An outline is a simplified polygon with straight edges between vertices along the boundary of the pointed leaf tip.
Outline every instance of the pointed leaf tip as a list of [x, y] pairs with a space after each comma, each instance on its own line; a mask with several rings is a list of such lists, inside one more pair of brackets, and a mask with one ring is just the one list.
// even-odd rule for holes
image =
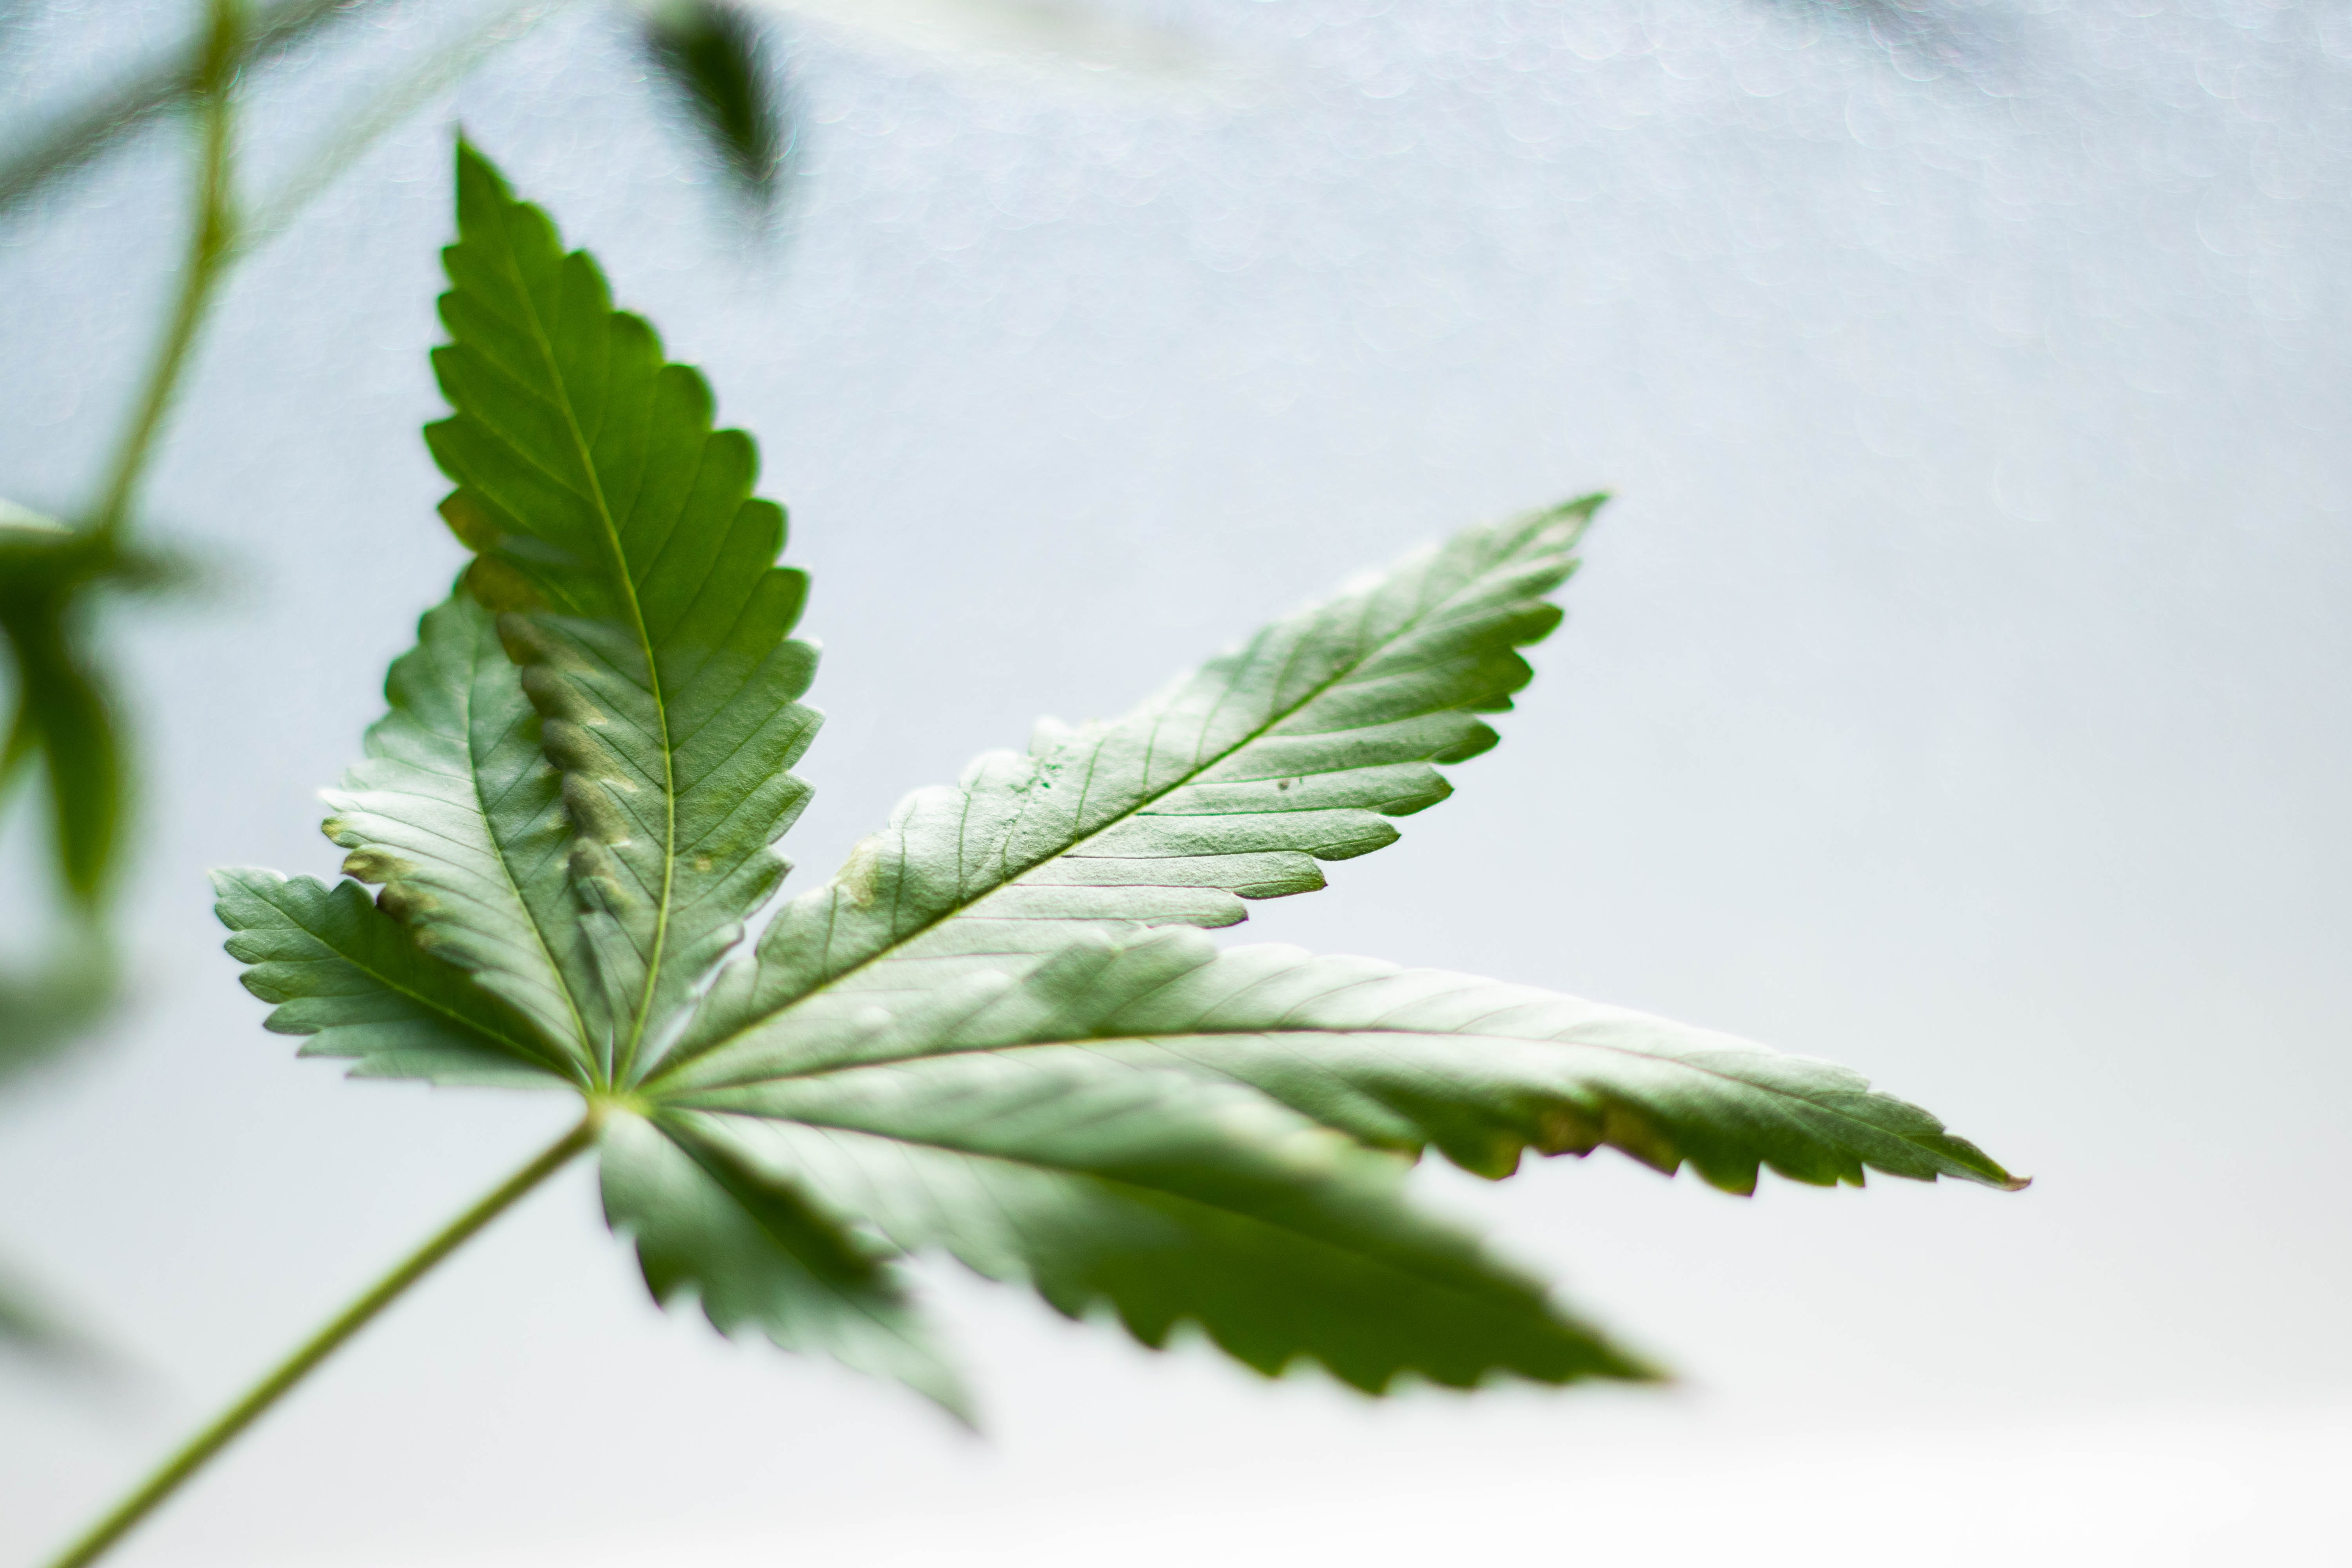
[[723, 1335], [754, 1328], [781, 1348], [824, 1353], [851, 1368], [906, 1384], [968, 1427], [975, 1421], [969, 1392], [904, 1289], [892, 1260], [817, 1205], [802, 1185], [744, 1160], [722, 1131], [690, 1115], [618, 1115], [606, 1121], [602, 1138], [602, 1189], [609, 1226], [633, 1241], [649, 1293], [666, 1307], [688, 1291], [698, 1299], [705, 1317]]
[[814, 651], [788, 638], [805, 598], [806, 577], [776, 563], [786, 535], [782, 508], [755, 495], [759, 456], [744, 432], [714, 426], [714, 396], [698, 371], [665, 360], [659, 338], [642, 318], [614, 309], [604, 278], [585, 251], [567, 250], [547, 214], [515, 196], [478, 152], [458, 148], [457, 242], [443, 252], [449, 284], [440, 309], [450, 339], [432, 358], [451, 416], [426, 427], [427, 447], [455, 487], [442, 515], [478, 558], [466, 584], [475, 602], [501, 612], [497, 627], [560, 780], [566, 834], [562, 852], [531, 863], [567, 865], [576, 903], [554, 961], [569, 967], [579, 1037], [595, 1039], [599, 1075], [625, 1083], [784, 874], [772, 848], [810, 795], [792, 769], [814, 736], [819, 715], [799, 700], [814, 677]]

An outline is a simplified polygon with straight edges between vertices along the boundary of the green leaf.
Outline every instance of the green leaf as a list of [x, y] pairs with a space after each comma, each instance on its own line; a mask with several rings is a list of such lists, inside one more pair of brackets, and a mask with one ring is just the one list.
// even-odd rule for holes
[[605, 1210], [662, 1301], [695, 1295], [713, 1323], [897, 1378], [960, 1410], [962, 1394], [908, 1300], [900, 1259], [943, 1250], [988, 1278], [1027, 1282], [1066, 1314], [1107, 1310], [1153, 1347], [1185, 1324], [1269, 1374], [1305, 1360], [1374, 1393], [1408, 1375], [1463, 1387], [1505, 1373], [1545, 1383], [1653, 1374], [1525, 1275], [1406, 1201], [1405, 1172], [1426, 1146], [1490, 1177], [1510, 1173], [1526, 1150], [1583, 1152], [1604, 1144], [1744, 1193], [1766, 1166], [1807, 1183], [1862, 1182], [1865, 1171], [2021, 1185], [1931, 1117], [1831, 1065], [1526, 987], [1265, 946], [1221, 952], [1200, 930], [1244, 920], [1247, 901], [1320, 888], [1318, 863], [1373, 851], [1451, 788], [1440, 768], [1482, 753], [1530, 670], [1517, 650], [1546, 637], [1596, 498], [1463, 534], [1268, 627], [1115, 722], [1042, 730], [1030, 752], [984, 755], [955, 787], [920, 791], [824, 886], [773, 909], [754, 950], [726, 962], [784, 873], [772, 848], [808, 795], [790, 771], [814, 732], [812, 649], [789, 638], [806, 584], [778, 566], [783, 514], [755, 497], [750, 439], [712, 426], [709, 390], [610, 299], [596, 267], [461, 144], [458, 226], [435, 369], [456, 413], [426, 434], [455, 489], [442, 512], [478, 557], [387, 681], [389, 706], [327, 823], [359, 885], [223, 873], [220, 910], [272, 1026], [367, 1075], [574, 1089], [600, 1128]]
[[784, 904], [760, 942], [757, 964], [728, 976], [676, 1057], [682, 1061], [788, 1009], [845, 988], [862, 993], [929, 986], [948, 971], [1002, 966], [1012, 954], [1046, 952], [1092, 922], [1224, 926], [1246, 919], [1244, 901], [1322, 888], [1318, 861], [1354, 858], [1396, 840], [1392, 818], [1422, 810], [1452, 793], [1435, 764], [1463, 762], [1493, 747], [1497, 734], [1478, 715], [1505, 710], [1532, 673], [1516, 649], [1547, 637], [1562, 617], [1546, 597], [1574, 571], [1573, 551], [1600, 496], [1492, 527], [1472, 529], [1332, 599], [1276, 622], [1121, 720], [1070, 731], [1045, 725], [1029, 755], [993, 752], [973, 762], [957, 785], [920, 791], [901, 804], [886, 831], [864, 842], [831, 883]]
[[1199, 933], [1178, 930], [1126, 938], [1092, 934], [1060, 950], [1013, 985], [928, 1033], [871, 1027], [853, 1043], [769, 1030], [694, 1064], [667, 1085], [671, 1096], [693, 1103], [817, 1063], [871, 1063], [948, 1050], [988, 1050], [1024, 1057], [1074, 1047], [1141, 1067], [1181, 1070], [1246, 1085], [1363, 1143], [1416, 1153], [1432, 1143], [1463, 1168], [1496, 1179], [1513, 1173], [1524, 1151], [1583, 1154], [1606, 1143], [1670, 1174], [1686, 1161], [1716, 1187], [1751, 1193], [1760, 1164], [1801, 1183], [1862, 1184], [1865, 1168], [1916, 1180], [1951, 1177], [2013, 1190], [2026, 1184], [1917, 1107], [1874, 1091], [1853, 1070], [1643, 1014], [1477, 977], [1265, 945], [1221, 951]]
[[49, 959], [30, 971], [0, 971], [0, 1082], [33, 1070], [59, 1057], [107, 1014], [118, 997], [118, 965], [110, 945], [94, 931], [83, 931], [71, 934]]
[[663, 0], [647, 9], [643, 34], [649, 57], [667, 79], [738, 191], [762, 207], [772, 202], [777, 178], [791, 145], [785, 109], [767, 66], [761, 28], [741, 7], [720, 0]]
[[47, 783], [47, 847], [64, 910], [41, 927], [51, 949], [30, 968], [0, 970], [0, 1079], [57, 1058], [103, 1018], [118, 998], [118, 966], [105, 917], [116, 874], [130, 788], [115, 714], [83, 628], [95, 589], [137, 582], [148, 574], [150, 563], [130, 558], [88, 532], [11, 502], [0, 501], [0, 647], [5, 650], [14, 700], [0, 739], [0, 806], [7, 804], [18, 781], [37, 770]]
[[513, 1012], [457, 969], [419, 948], [397, 921], [377, 909], [355, 881], [327, 887], [310, 878], [289, 879], [261, 869], [232, 868], [215, 871], [215, 913], [231, 932], [226, 951], [247, 968], [242, 979], [247, 990], [274, 1007], [265, 1025], [274, 1032], [309, 1037], [301, 1055], [352, 1059], [353, 1077], [429, 1079], [438, 1082], [543, 1088], [577, 1080], [571, 1063], [552, 1057]]
[[732, 1138], [751, 1160], [819, 1192], [906, 1248], [942, 1247], [989, 1278], [1028, 1280], [1066, 1315], [1106, 1302], [1139, 1342], [1160, 1348], [1178, 1322], [1195, 1321], [1230, 1355], [1270, 1375], [1306, 1357], [1358, 1388], [1378, 1394], [1406, 1371], [1459, 1388], [1502, 1370], [1544, 1383], [1653, 1376], [1644, 1365], [1553, 1305], [1537, 1282], [1488, 1258], [1461, 1232], [1414, 1213], [1399, 1192], [1402, 1165], [1335, 1137], [1249, 1093], [1078, 1052], [1044, 1060], [981, 1053], [800, 1074], [679, 1100], [718, 1113], [700, 1119], [713, 1138]]
[[[110, 86], [88, 96], [79, 105], [46, 121], [0, 168], [0, 219], [8, 216], [16, 205], [57, 181], [75, 174], [122, 139], [152, 124], [194, 92], [204, 75], [208, 38], [202, 33]], [[238, 68], [242, 72], [304, 47], [320, 30], [357, 18], [379, 0], [281, 0], [280, 4], [260, 8], [240, 32]]]
[[539, 1044], [572, 1064], [572, 1076], [590, 1079], [599, 1063], [590, 1027], [575, 998], [590, 989], [590, 966], [564, 863], [570, 842], [560, 776], [542, 753], [541, 722], [503, 649], [491, 614], [461, 591], [422, 618], [417, 647], [394, 663], [385, 688], [391, 710], [366, 735], [366, 758], [326, 800], [335, 814], [323, 825], [329, 837], [350, 850], [345, 874], [383, 887], [379, 905], [408, 928], [422, 950], [467, 972], [529, 1024]]
[[16, 704], [0, 761], [0, 782], [37, 757], [47, 779], [55, 862], [60, 884], [83, 910], [95, 911], [110, 888], [129, 784], [111, 706], [99, 675], [74, 635], [73, 608], [80, 582], [58, 583], [42, 575], [21, 575], [10, 570], [16, 552], [0, 550], [0, 633], [13, 658]]
[[543, 721], [542, 744], [562, 773], [573, 884], [586, 907], [587, 946], [600, 972], [595, 994], [572, 1000], [595, 1015], [603, 1072], [625, 1082], [658, 1021], [673, 1017], [783, 874], [769, 847], [804, 806], [808, 788], [788, 771], [813, 737], [818, 716], [797, 701], [814, 673], [814, 650], [787, 639], [806, 592], [803, 574], [773, 564], [785, 538], [782, 510], [751, 496], [758, 461], [748, 436], [712, 428], [710, 391], [696, 371], [664, 361], [656, 336], [640, 318], [613, 310], [602, 274], [584, 253], [566, 254], [544, 213], [514, 198], [488, 162], [461, 143], [457, 159], [459, 242], [443, 253], [451, 286], [440, 308], [453, 342], [434, 353], [435, 373], [456, 414], [425, 431], [435, 458], [458, 487], [442, 507], [454, 530], [483, 558], [469, 577], [478, 597], [509, 611], [499, 625]]
[[606, 1124], [600, 1147], [605, 1212], [614, 1230], [633, 1235], [648, 1289], [665, 1305], [689, 1288], [698, 1295], [705, 1315], [723, 1334], [755, 1326], [782, 1348], [826, 1352], [854, 1369], [897, 1378], [969, 1422], [970, 1402], [956, 1373], [934, 1347], [889, 1263], [815, 1207], [798, 1184], [757, 1168], [688, 1119], [667, 1115], [655, 1123], [625, 1113]]

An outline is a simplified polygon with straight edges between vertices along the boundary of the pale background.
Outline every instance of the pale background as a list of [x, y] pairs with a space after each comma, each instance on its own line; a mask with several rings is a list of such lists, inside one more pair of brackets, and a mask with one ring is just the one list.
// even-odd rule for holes
[[[911, 1397], [655, 1310], [576, 1172], [500, 1224], [301, 1393], [121, 1554], [125, 1565], [1421, 1563], [1446, 1556], [1935, 1564], [2330, 1561], [2352, 1521], [2352, 1258], [2346, 1217], [2352, 507], [2352, 10], [2244, 0], [1984, 0], [1920, 11], [1772, 0], [1101, 0], [1191, 37], [1218, 72], [1204, 82], [976, 70], [804, 25], [788, 41], [803, 144], [782, 234], [747, 241], [610, 11], [565, 14], [391, 138], [234, 281], [154, 481], [156, 526], [222, 564], [213, 596], [126, 625], [150, 789], [131, 907], [143, 994], [104, 1047], [0, 1111], [0, 1251], [78, 1304], [137, 1369], [100, 1387], [0, 1368], [0, 1552], [13, 1563], [67, 1530], [322, 1313], [564, 1121], [555, 1100], [349, 1084], [261, 1030], [207, 912], [207, 865], [331, 871], [313, 794], [353, 757], [384, 666], [457, 564], [422, 443], [451, 120], [460, 117], [759, 436], [826, 648], [814, 806], [788, 845], [806, 886], [909, 789], [1055, 714], [1108, 714], [1263, 617], [1455, 525], [1602, 486], [1617, 491], [1507, 738], [1396, 846], [1235, 933], [1488, 973], [1662, 1011], [1855, 1064], [2039, 1179], [2023, 1196], [1897, 1184], [1733, 1199], [1602, 1154], [1492, 1187], [1433, 1170], [1425, 1187], [1686, 1375], [1672, 1393], [1418, 1394], [1377, 1408], [1310, 1375], [1266, 1385], [1195, 1347], [1161, 1358], [940, 1268], [929, 1278], [983, 1389], [990, 1436], [965, 1438]], [[90, 484], [171, 279], [184, 162], [168, 135], [0, 232], [0, 495], [68, 509]], [[179, 5], [16, 6], [0, 64], [13, 113], [69, 98], [181, 26]], [[416, 5], [257, 95], [255, 169], [268, 176], [387, 61], [421, 50], [447, 12]], [[5, 921], [30, 919], [18, 841]]]

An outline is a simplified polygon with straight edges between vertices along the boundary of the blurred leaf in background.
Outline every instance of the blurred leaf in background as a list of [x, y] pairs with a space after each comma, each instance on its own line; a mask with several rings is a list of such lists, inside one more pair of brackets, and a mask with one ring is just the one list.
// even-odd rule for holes
[[0, 758], [0, 789], [13, 787], [26, 771], [38, 766], [47, 775], [56, 837], [56, 868], [60, 883], [77, 907], [93, 913], [103, 900], [124, 800], [125, 778], [111, 704], [82, 647], [78, 609], [85, 590], [93, 584], [125, 574], [125, 562], [104, 541], [22, 508], [9, 506], [0, 516], [0, 634], [8, 647], [15, 686], [14, 706]]
[[[7, 727], [0, 741], [0, 808], [27, 774], [38, 773], [47, 784], [44, 824], [54, 902], [0, 963], [32, 967], [0, 971], [0, 1080], [19, 1077], [90, 1033], [116, 1002], [119, 968], [108, 911], [123, 855], [131, 791], [121, 717], [94, 635], [100, 600], [109, 595], [171, 585], [177, 574], [132, 540], [142, 515], [141, 487], [222, 277], [235, 257], [237, 216], [233, 193], [234, 114], [240, 73], [260, 49], [289, 41], [268, 24], [299, 16], [322, 21], [331, 8], [302, 0], [255, 17], [241, 0], [206, 0], [193, 44], [163, 70], [146, 72], [34, 136], [30, 152], [0, 172], [0, 208], [87, 163], [122, 132], [182, 102], [194, 110], [194, 191], [177, 290], [95, 500], [70, 522], [14, 503], [0, 503], [0, 643], [5, 643], [10, 685]], [[55, 1355], [79, 1342], [55, 1316], [24, 1305], [21, 1289], [0, 1302], [0, 1336]]]
[[643, 25], [645, 47], [737, 192], [759, 213], [771, 216], [775, 209], [781, 175], [794, 148], [788, 93], [774, 60], [767, 28], [740, 6], [722, 0], [663, 0], [646, 12]]
[[[219, 284], [240, 259], [278, 234], [386, 132], [443, 95], [492, 54], [565, 8], [571, 0], [457, 0], [437, 7], [451, 29], [438, 46], [361, 95], [353, 111], [276, 188], [240, 199], [232, 189], [235, 104], [271, 68], [299, 75], [347, 47], [368, 49], [376, 30], [342, 26], [385, 9], [381, 0], [191, 0], [189, 34], [126, 65], [110, 83], [17, 106], [0, 131], [0, 226], [49, 219], [55, 195], [159, 125], [184, 118], [198, 133], [188, 255], [141, 393], [96, 498], [64, 519], [0, 499], [0, 816], [28, 806], [38, 879], [49, 886], [0, 952], [0, 1090], [92, 1037], [121, 994], [110, 909], [121, 866], [135, 850], [135, 735], [129, 731], [103, 637], [105, 600], [177, 585], [184, 574], [144, 542], [141, 489]], [[667, 90], [756, 224], [776, 217], [797, 142], [782, 30], [802, 24], [963, 72], [1119, 90], [1231, 85], [1233, 63], [1183, 34], [1078, 0], [618, 0]], [[0, 1273], [0, 1340], [57, 1352], [78, 1342], [46, 1311]], [[25, 44], [42, 8], [26, 0], [0, 0], [0, 51]]]
[[47, 818], [49, 868], [61, 899], [46, 929], [33, 934], [45, 961], [32, 973], [0, 972], [0, 1080], [44, 1059], [103, 1010], [111, 993], [114, 965], [103, 922], [117, 868], [131, 786], [110, 685], [91, 650], [87, 625], [93, 588], [158, 588], [174, 577], [163, 564], [93, 531], [80, 531], [13, 503], [0, 502], [0, 631], [11, 687], [5, 740], [0, 742], [0, 805], [37, 775]]
[[62, 1343], [64, 1334], [47, 1311], [31, 1300], [17, 1283], [0, 1271], [0, 1346], [14, 1348], [44, 1348]]
[[[39, 123], [13, 138], [12, 156], [0, 165], [0, 215], [59, 178], [79, 172], [129, 134], [149, 127], [200, 94], [223, 63], [215, 59], [213, 30], [201, 27], [188, 39], [68, 110], [44, 116]], [[282, 58], [316, 35], [380, 6], [381, 0], [281, 0], [281, 4], [260, 7], [238, 29], [226, 71], [233, 76]]]
[[1809, 16], [1868, 38], [1908, 80], [1924, 83], [1949, 77], [1980, 83], [2004, 75], [2011, 67], [2014, 17], [1983, 7], [1966, 7], [1928, 0], [1765, 0], [1762, 9]]

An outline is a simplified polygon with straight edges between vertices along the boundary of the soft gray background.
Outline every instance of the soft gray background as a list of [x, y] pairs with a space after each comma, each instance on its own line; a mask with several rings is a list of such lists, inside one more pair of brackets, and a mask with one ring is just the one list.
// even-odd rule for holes
[[[1856, 1064], [2040, 1178], [2024, 1196], [1898, 1184], [1734, 1199], [1601, 1155], [1492, 1187], [1432, 1170], [1426, 1186], [1687, 1374], [1676, 1392], [1357, 1400], [1310, 1376], [1266, 1386], [1194, 1347], [1164, 1358], [935, 1270], [988, 1402], [990, 1438], [963, 1438], [913, 1399], [653, 1310], [576, 1173], [499, 1226], [307, 1389], [122, 1555], [125, 1564], [1417, 1562], [1445, 1554], [1853, 1563], [1894, 1542], [1911, 1563], [2323, 1560], [2351, 1518], [2352, 1368], [2342, 1174], [2352, 1001], [2347, 829], [2352, 16], [2341, 0], [1980, 0], [1916, 12], [1768, 0], [1171, 0], [1153, 11], [1234, 67], [1218, 90], [977, 73], [809, 28], [791, 45], [803, 146], [783, 235], [746, 243], [607, 11], [562, 16], [389, 140], [234, 281], [154, 481], [157, 525], [225, 563], [210, 600], [125, 621], [151, 788], [131, 906], [143, 994], [106, 1046], [0, 1113], [0, 1248], [89, 1310], [146, 1371], [111, 1391], [0, 1374], [0, 1546], [13, 1562], [66, 1529], [331, 1306], [562, 1122], [555, 1102], [345, 1083], [267, 1034], [216, 944], [202, 871], [223, 861], [331, 871], [312, 793], [353, 756], [384, 666], [457, 564], [422, 444], [450, 119], [461, 118], [760, 437], [827, 649], [814, 805], [788, 847], [820, 876], [897, 798], [1053, 713], [1113, 712], [1255, 622], [1450, 527], [1600, 486], [1615, 489], [1538, 682], [1450, 801], [1320, 896], [1264, 906], [1240, 935], [1476, 970], [1666, 1012]], [[0, 495], [65, 509], [87, 493], [170, 279], [183, 167], [168, 137], [0, 234]], [[180, 7], [90, 4], [19, 16], [1, 64], [16, 112], [62, 99], [181, 25]], [[257, 93], [255, 167], [265, 177], [446, 13], [414, 7]], [[29, 919], [20, 835], [5, 920]]]

